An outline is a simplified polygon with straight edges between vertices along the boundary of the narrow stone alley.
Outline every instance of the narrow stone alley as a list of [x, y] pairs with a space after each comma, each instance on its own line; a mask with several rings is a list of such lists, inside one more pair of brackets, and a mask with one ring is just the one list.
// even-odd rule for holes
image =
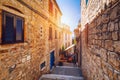
[[120, 80], [120, 0], [0, 0], [0, 80]]
[[82, 72], [79, 67], [78, 67], [72, 63], [63, 63], [63, 66], [58, 66], [54, 67], [54, 68], [51, 72], [50, 74], [46, 74], [42, 75], [40, 79], [38, 80], [84, 80], [83, 75], [82, 77]]

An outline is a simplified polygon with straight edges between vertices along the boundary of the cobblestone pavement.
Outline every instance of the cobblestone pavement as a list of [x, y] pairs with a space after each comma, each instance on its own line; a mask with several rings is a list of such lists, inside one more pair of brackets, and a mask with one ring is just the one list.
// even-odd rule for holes
[[52, 70], [51, 74], [49, 74], [41, 75], [43, 76], [39, 79], [42, 80], [84, 80], [82, 76], [82, 74], [81, 70], [77, 67], [75, 67], [77, 66], [71, 63], [64, 63], [64, 65], [62, 66], [57, 66]]

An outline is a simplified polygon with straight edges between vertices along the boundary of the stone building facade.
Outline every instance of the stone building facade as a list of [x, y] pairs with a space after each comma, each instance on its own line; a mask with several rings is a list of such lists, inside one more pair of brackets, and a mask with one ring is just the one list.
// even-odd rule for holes
[[[61, 35], [61, 18], [62, 14], [59, 7], [56, 2], [56, 0], [49, 0], [51, 1], [49, 5], [50, 5], [49, 10], [49, 18], [50, 22], [49, 20], [48, 24], [49, 30], [48, 28], [49, 33], [46, 35], [50, 35], [48, 37], [49, 53], [48, 57], [47, 58], [49, 62], [50, 60], [50, 63], [47, 63], [53, 66], [53, 62], [54, 60], [54, 62], [56, 65], [59, 59], [58, 56], [59, 58], [59, 51], [61, 48], [60, 44], [62, 43], [58, 42], [62, 40], [61, 39], [59, 36]], [[52, 58], [56, 58], [52, 61], [52, 64], [51, 62]], [[54, 57], [50, 57], [51, 56], [52, 56]]]
[[64, 24], [62, 24], [62, 47], [63, 45], [65, 49], [66, 48], [72, 45], [72, 32], [70, 31], [70, 27], [68, 25]]
[[0, 80], [38, 80], [38, 79], [41, 74], [49, 72], [50, 68], [50, 64], [52, 66], [51, 62], [50, 61], [51, 57], [50, 53], [53, 52], [54, 52], [54, 62], [58, 61], [57, 60], [58, 55], [60, 46], [59, 46], [61, 38], [57, 37], [60, 35], [61, 31], [60, 24], [62, 23], [60, 22], [62, 13], [61, 12], [56, 2], [56, 0], [0, 0]]
[[81, 46], [82, 52], [82, 65], [81, 67], [86, 80], [120, 80], [120, 0], [81, 0], [81, 27], [82, 35], [81, 33], [82, 48]]

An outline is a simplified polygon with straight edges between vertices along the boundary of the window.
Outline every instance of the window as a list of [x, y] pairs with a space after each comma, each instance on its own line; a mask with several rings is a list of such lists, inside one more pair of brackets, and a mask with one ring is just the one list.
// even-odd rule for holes
[[53, 28], [49, 27], [49, 40], [52, 40], [52, 29]]
[[55, 29], [55, 39], [57, 39], [57, 31]]
[[40, 67], [42, 70], [45, 66], [45, 60], [40, 66]]
[[86, 0], [86, 6], [88, 4], [88, 0]]
[[23, 18], [20, 17], [13, 14], [9, 13], [5, 11], [3, 11], [3, 15], [2, 22], [3, 26], [2, 24], [2, 42], [3, 44], [10, 43], [23, 42], [24, 41], [23, 32], [24, 32], [23, 29]]
[[53, 13], [53, 5], [52, 0], [49, 0], [49, 11], [52, 15]]

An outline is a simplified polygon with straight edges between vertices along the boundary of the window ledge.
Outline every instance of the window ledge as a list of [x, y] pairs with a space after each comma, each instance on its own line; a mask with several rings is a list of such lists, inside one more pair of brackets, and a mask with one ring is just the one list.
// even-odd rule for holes
[[23, 46], [24, 44], [24, 46], [28, 45], [28, 42], [20, 42], [18, 43], [7, 43], [3, 44], [3, 43], [0, 44], [1, 48], [5, 46], [5, 48], [9, 48], [15, 46]]

